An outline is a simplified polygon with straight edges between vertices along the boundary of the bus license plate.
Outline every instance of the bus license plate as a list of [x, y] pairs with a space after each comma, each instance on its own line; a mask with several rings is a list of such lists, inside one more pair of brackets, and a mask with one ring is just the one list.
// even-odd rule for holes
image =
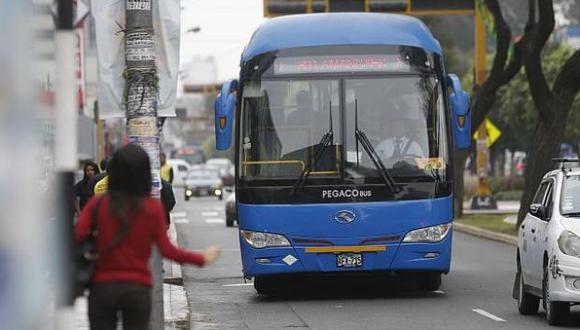
[[362, 254], [358, 253], [341, 253], [336, 256], [337, 258], [337, 267], [362, 267], [363, 262], [362, 258]]

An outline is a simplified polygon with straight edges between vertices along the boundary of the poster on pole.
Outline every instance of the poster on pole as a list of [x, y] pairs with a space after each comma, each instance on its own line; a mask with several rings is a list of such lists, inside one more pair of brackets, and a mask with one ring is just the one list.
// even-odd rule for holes
[[[123, 72], [125, 67], [124, 35], [121, 31], [125, 25], [125, 8], [126, 0], [100, 0], [91, 2], [91, 13], [95, 21], [98, 65], [97, 95], [100, 106], [100, 114], [102, 119], [119, 118], [125, 117], [125, 107], [122, 101], [124, 86]], [[155, 53], [157, 70], [159, 78], [159, 88], [158, 117], [175, 117], [175, 102], [177, 90], [177, 82], [179, 65], [180, 29], [180, 0], [165, 0], [151, 2], [155, 35]]]

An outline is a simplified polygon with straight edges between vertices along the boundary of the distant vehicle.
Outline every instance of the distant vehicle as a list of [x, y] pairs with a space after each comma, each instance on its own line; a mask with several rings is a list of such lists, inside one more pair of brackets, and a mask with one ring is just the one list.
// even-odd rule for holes
[[236, 201], [235, 192], [229, 195], [226, 200], [225, 208], [226, 222], [226, 226], [231, 228], [234, 224], [234, 222], [237, 222], [237, 218]]
[[514, 286], [514, 297], [518, 302], [518, 309], [521, 314], [537, 314], [541, 298], [549, 325], [558, 325], [566, 323], [572, 305], [580, 303], [580, 168], [564, 168], [547, 173], [542, 180], [527, 214], [520, 227], [518, 237], [516, 286]]
[[187, 146], [176, 148], [172, 154], [172, 158], [176, 158], [185, 160], [190, 164], [203, 164], [205, 160], [205, 155], [204, 157], [203, 151], [200, 146], [196, 145]]
[[198, 197], [205, 196], [215, 196], [222, 200], [223, 198], [223, 193], [221, 179], [217, 171], [202, 169], [198, 170], [193, 170], [189, 172], [185, 180], [184, 198], [187, 202], [192, 196]]
[[185, 184], [185, 178], [191, 169], [191, 165], [187, 161], [180, 159], [167, 159], [168, 163], [172, 166], [174, 176], [172, 185], [175, 187], [183, 187]]
[[232, 162], [227, 158], [211, 158], [206, 161], [206, 165], [211, 166], [212, 166], [219, 169], [220, 173], [222, 176], [228, 173], [229, 169], [233, 166]]

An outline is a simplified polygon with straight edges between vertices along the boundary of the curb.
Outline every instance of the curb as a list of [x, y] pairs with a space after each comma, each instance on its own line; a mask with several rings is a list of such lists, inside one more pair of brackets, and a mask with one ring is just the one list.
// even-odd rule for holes
[[461, 224], [454, 222], [453, 227], [456, 231], [472, 235], [478, 237], [499, 242], [511, 245], [513, 246], [517, 246], [517, 237], [505, 234], [495, 232], [464, 224]]

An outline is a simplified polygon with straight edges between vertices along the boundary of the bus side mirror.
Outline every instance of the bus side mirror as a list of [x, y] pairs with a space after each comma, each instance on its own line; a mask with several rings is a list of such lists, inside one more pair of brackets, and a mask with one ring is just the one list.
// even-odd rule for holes
[[228, 150], [231, 144], [232, 131], [235, 112], [237, 101], [236, 93], [238, 88], [238, 84], [237, 80], [230, 80], [223, 84], [220, 93], [216, 98], [214, 106], [215, 108], [215, 123], [216, 145], [216, 150]]
[[457, 149], [466, 149], [470, 146], [471, 140], [471, 127], [470, 104], [470, 97], [462, 88], [459, 78], [454, 74], [449, 74], [447, 77], [447, 81], [452, 90], [449, 96], [450, 104], [452, 112], [452, 123], [455, 141], [455, 145]]

